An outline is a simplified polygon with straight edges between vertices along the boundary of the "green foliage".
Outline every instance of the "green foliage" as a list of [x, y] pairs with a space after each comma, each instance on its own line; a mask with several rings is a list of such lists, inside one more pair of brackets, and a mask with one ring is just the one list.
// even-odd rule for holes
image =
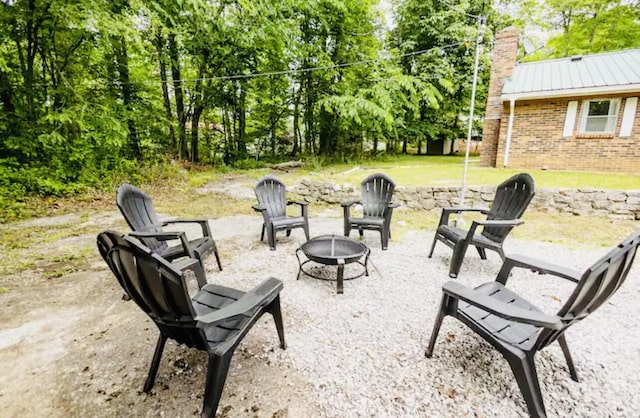
[[524, 61], [534, 61], [546, 59], [640, 47], [640, 26], [638, 22], [640, 18], [640, 5], [637, 1], [625, 2], [614, 0], [514, 0], [510, 2], [519, 5], [520, 22], [521, 26], [530, 25], [536, 25], [548, 31], [556, 31], [545, 44], [533, 53], [522, 57]]
[[[311, 156], [322, 166], [323, 161], [359, 161], [365, 154], [377, 155], [383, 142], [389, 153], [396, 153], [401, 142], [458, 135], [457, 115], [467, 106], [471, 49], [461, 43], [475, 36], [474, 23], [458, 10], [450, 10], [437, 1], [421, 2], [409, 0], [398, 8], [399, 25], [391, 43], [385, 44], [388, 33], [376, 0], [336, 0], [309, 2], [282, 0], [218, 2], [203, 0], [33, 1], [0, 2], [0, 174], [1, 210], [14, 210], [24, 196], [54, 197], [113, 187], [126, 179], [137, 182], [181, 175], [184, 160], [215, 165], [221, 169], [262, 167], [264, 162]], [[457, 9], [479, 14], [481, 1], [462, 1]], [[416, 53], [452, 42], [460, 43], [457, 48]]]
[[253, 158], [246, 158], [246, 159], [235, 161], [233, 165], [234, 168], [245, 170], [252, 169], [262, 168], [265, 167], [265, 163], [261, 161], [257, 160]]

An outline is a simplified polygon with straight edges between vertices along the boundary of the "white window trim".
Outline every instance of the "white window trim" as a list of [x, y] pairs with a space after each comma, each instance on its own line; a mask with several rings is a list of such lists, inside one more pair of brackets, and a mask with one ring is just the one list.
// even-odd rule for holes
[[[591, 99], [583, 100], [581, 108], [579, 134], [615, 134], [615, 130], [617, 125], [618, 118], [620, 111], [620, 98], [599, 98], [597, 99]], [[611, 131], [586, 131], [587, 120], [588, 116], [589, 103], [593, 101], [604, 101], [606, 100], [610, 101], [613, 105], [615, 102], [615, 117], [612, 129]]]
[[567, 108], [563, 130], [563, 137], [565, 138], [572, 137], [573, 135], [576, 117], [577, 113], [577, 109], [578, 101], [569, 101], [567, 107]]
[[632, 133], [638, 100], [638, 97], [628, 97], [625, 101], [625, 103], [619, 136], [623, 138], [630, 137]]

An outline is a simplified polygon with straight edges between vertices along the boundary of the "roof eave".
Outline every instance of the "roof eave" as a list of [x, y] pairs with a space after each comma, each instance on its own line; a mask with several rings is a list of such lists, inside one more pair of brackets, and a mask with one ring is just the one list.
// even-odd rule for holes
[[582, 96], [590, 96], [612, 94], [639, 93], [640, 91], [640, 84], [625, 84], [627, 85], [609, 86], [595, 87], [575, 89], [568, 89], [520, 93], [509, 93], [501, 95], [501, 101], [522, 100], [532, 100], [550, 98], [556, 98]]

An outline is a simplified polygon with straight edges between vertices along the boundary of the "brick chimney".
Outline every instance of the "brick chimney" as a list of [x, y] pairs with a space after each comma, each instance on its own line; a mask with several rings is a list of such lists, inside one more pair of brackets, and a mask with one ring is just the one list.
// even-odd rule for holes
[[497, 151], [500, 133], [500, 128], [503, 109], [503, 104], [501, 100], [501, 94], [505, 78], [511, 77], [515, 65], [518, 48], [518, 29], [513, 27], [509, 27], [496, 33], [495, 38], [494, 48], [492, 52], [492, 64], [487, 101], [484, 119], [482, 145], [481, 160], [481, 165], [495, 167], [496, 163]]

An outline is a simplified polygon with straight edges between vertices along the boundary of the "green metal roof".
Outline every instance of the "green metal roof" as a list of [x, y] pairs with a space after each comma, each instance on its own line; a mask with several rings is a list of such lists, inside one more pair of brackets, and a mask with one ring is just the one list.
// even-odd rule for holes
[[577, 96], [581, 95], [619, 93], [640, 91], [640, 49], [633, 49], [613, 52], [572, 57], [528, 63], [516, 63], [512, 77], [505, 80], [502, 92], [502, 100], [519, 99], [530, 99], [550, 97]]

